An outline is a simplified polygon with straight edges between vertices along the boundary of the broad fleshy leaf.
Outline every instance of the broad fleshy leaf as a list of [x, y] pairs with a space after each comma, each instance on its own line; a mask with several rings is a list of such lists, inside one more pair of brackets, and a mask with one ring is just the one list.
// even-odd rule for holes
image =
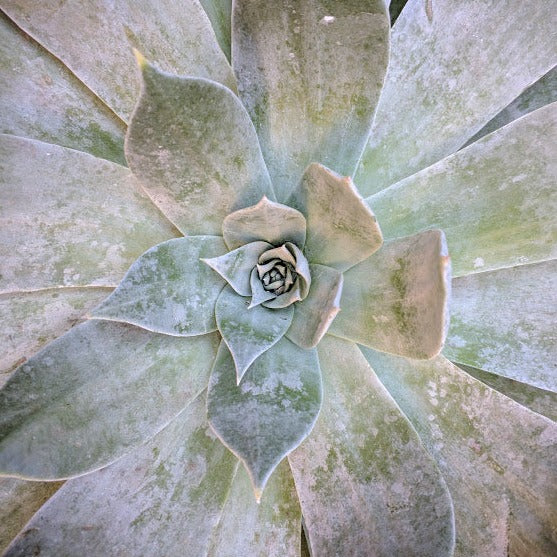
[[225, 283], [223, 279], [201, 260], [226, 253], [226, 248], [221, 237], [209, 236], [192, 236], [173, 239], [155, 246], [146, 252], [133, 264], [116, 290], [100, 305], [91, 312], [91, 317], [129, 323], [151, 331], [178, 336], [189, 336], [202, 334], [216, 330], [214, 311], [216, 301]]
[[7, 135], [0, 135], [0, 159], [5, 162], [0, 170], [0, 186], [2, 190], [2, 204], [0, 208], [0, 259], [1, 263], [0, 292], [10, 292], [64, 286], [116, 286], [131, 263], [144, 251], [155, 244], [177, 235], [175, 228], [163, 218], [141, 190], [129, 170], [119, 165], [62, 147]]
[[5, 474], [26, 478], [59, 479], [83, 474], [113, 461], [151, 437], [180, 412], [206, 385], [215, 353], [215, 334], [188, 339], [150, 333], [130, 325], [92, 320], [76, 327], [46, 347], [20, 367], [0, 392], [0, 471]]
[[330, 330], [332, 334], [372, 347], [379, 350], [418, 359], [427, 359], [437, 355], [443, 346], [448, 326], [448, 301], [450, 290], [450, 262], [443, 233], [438, 230], [430, 230], [409, 237], [387, 242], [379, 252], [345, 273], [341, 302], [341, 311], [332, 323]]
[[284, 457], [304, 440], [310, 432], [319, 413], [322, 397], [321, 375], [316, 349], [303, 350], [283, 337], [279, 342], [257, 359], [247, 372], [241, 383], [237, 386], [234, 362], [226, 345], [221, 343], [209, 384], [207, 407], [210, 425], [227, 447], [242, 460], [250, 476], [255, 492], [255, 498], [259, 500], [270, 475]]
[[441, 2], [409, 0], [393, 28], [389, 68], [369, 141], [354, 179], [364, 196], [381, 190], [455, 152], [492, 118], [512, 101], [525, 89], [551, 69], [557, 61], [557, 43], [554, 37], [554, 7], [545, 0], [520, 1], [512, 0], [496, 6], [483, 0], [448, 0]]
[[332, 321], [340, 310], [340, 303], [343, 281], [343, 277], [340, 271], [322, 265], [310, 264], [310, 270], [312, 281], [308, 296], [303, 302], [296, 304], [293, 317], [292, 324], [287, 333], [287, 337], [302, 348], [311, 348], [316, 346], [327, 331]]
[[259, 241], [254, 241], [225, 254], [211, 259], [203, 259], [203, 261], [223, 277], [236, 293], [242, 296], [252, 296], [252, 289], [250, 285], [250, 278], [253, 270], [256, 266], [260, 255], [265, 251], [274, 248], [270, 243]]
[[231, 57], [231, 26], [232, 4], [232, 0], [199, 0], [211, 22], [214, 31], [218, 42], [223, 52], [230, 62]]
[[557, 257], [557, 190], [555, 186], [557, 167], [554, 146], [557, 141], [557, 102], [533, 112], [415, 175], [366, 200], [376, 214], [386, 238], [409, 235], [425, 228], [436, 227], [443, 229], [450, 247], [454, 276], [541, 261]]
[[0, 66], [3, 74], [0, 83], [0, 132], [27, 137], [76, 149], [125, 165], [125, 160], [123, 147], [125, 130], [124, 124], [59, 61], [20, 31], [0, 11]]
[[0, 295], [0, 345], [2, 349], [0, 356], [0, 387], [4, 384], [14, 370], [33, 355], [46, 344], [60, 336], [73, 326], [90, 310], [101, 302], [112, 290], [104, 288], [59, 288], [33, 292], [23, 292]]
[[301, 249], [304, 247], [306, 238], [306, 220], [300, 212], [288, 206], [273, 202], [264, 197], [255, 205], [236, 211], [225, 218], [223, 224], [223, 237], [229, 249], [233, 249], [253, 241], [262, 240], [270, 243], [276, 246], [289, 242], [293, 243]]
[[389, 17], [383, 0], [360, 0], [333, 3], [321, 0], [299, 0], [291, 4], [257, 0], [249, 2], [236, 2], [233, 7], [232, 52], [233, 67], [238, 79], [239, 93], [255, 124], [279, 201], [285, 201], [297, 185], [308, 163], [318, 161], [344, 175], [352, 175], [366, 142], [387, 66], [389, 43]]
[[426, 362], [413, 361], [363, 349], [365, 355], [381, 380], [417, 430], [424, 444], [436, 460], [447, 483], [454, 503], [457, 536], [455, 557], [467, 557], [474, 555], [527, 555], [531, 557], [544, 557], [555, 554], [557, 547], [554, 526], [557, 522], [557, 425], [546, 418], [532, 412], [474, 379], [442, 357]]
[[231, 287], [226, 286], [220, 294], [216, 302], [215, 313], [218, 328], [232, 356], [236, 371], [237, 383], [239, 384], [247, 370], [259, 356], [268, 350], [283, 337], [290, 326], [294, 311], [294, 306], [278, 309], [270, 309], [260, 305], [249, 307], [249, 299], [238, 295]]
[[172, 71], [181, 75], [190, 75], [212, 79], [234, 88], [235, 81], [228, 63], [217, 42], [209, 20], [200, 4], [195, 0], [183, 0], [179, 3], [169, 0], [159, 0], [155, 3], [145, 0], [119, 0], [117, 4], [109, 0], [90, 0], [83, 2], [72, 0], [57, 5], [41, 0], [1, 0], [0, 5], [10, 18], [58, 58], [90, 89], [94, 92], [117, 114], [126, 122], [132, 112], [140, 88], [132, 52], [133, 47], [156, 60], [163, 70]]
[[255, 203], [264, 195], [273, 196], [270, 181], [253, 126], [245, 109], [231, 91], [218, 83], [204, 79], [172, 76], [159, 71], [138, 55], [143, 78], [143, 88], [126, 136], [126, 156], [130, 167], [154, 202], [173, 223], [185, 234], [222, 234], [222, 220], [231, 212]]
[[555, 316], [557, 305], [557, 260], [461, 277], [453, 280], [451, 300], [451, 325], [443, 353], [448, 358], [458, 363], [466, 364], [547, 390], [557, 392], [557, 332]]
[[292, 467], [313, 556], [370, 555], [381, 557], [416, 555], [443, 557], [452, 555], [454, 540], [453, 517], [451, 498], [439, 470], [423, 446], [415, 431], [376, 377], [355, 344], [326, 335], [318, 349], [324, 384], [324, 403], [320, 416], [310, 437], [288, 457]]
[[381, 231], [374, 215], [359, 194], [350, 177], [342, 177], [318, 163], [312, 163], [305, 171], [300, 188], [293, 193], [290, 203], [301, 211], [307, 218], [307, 239], [304, 253], [310, 262], [326, 265], [343, 271], [362, 261], [379, 249], [382, 243]]

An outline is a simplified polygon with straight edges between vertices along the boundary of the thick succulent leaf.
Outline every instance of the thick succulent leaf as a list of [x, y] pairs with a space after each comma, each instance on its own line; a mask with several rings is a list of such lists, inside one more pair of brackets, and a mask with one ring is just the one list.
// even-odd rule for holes
[[230, 90], [215, 82], [203, 79], [173, 76], [161, 72], [139, 57], [143, 78], [142, 92], [131, 121], [126, 138], [126, 156], [130, 167], [154, 202], [184, 233], [221, 235], [223, 218], [235, 210], [259, 201], [263, 194], [272, 196], [271, 185], [252, 124], [248, 115], [238, 99]]
[[2, 190], [2, 204], [0, 208], [0, 258], [2, 265], [0, 293], [63, 286], [115, 286], [133, 261], [144, 251], [155, 244], [177, 235], [177, 231], [156, 209], [140, 189], [129, 170], [121, 166], [69, 149], [3, 134], [0, 138], [0, 158], [4, 163], [0, 171], [0, 186]]
[[162, 69], [180, 74], [209, 78], [234, 88], [235, 82], [229, 65], [217, 42], [206, 14], [197, 0], [183, 0], [179, 3], [169, 0], [160, 0], [155, 3], [145, 0], [119, 0], [116, 6], [111, 0], [67, 1], [60, 5], [38, 0], [1, 0], [0, 5], [10, 18], [64, 63], [86, 86], [94, 92], [117, 114], [124, 120], [128, 119], [135, 104], [139, 87], [132, 51], [134, 47], [156, 61]]
[[278, 309], [270, 309], [260, 305], [249, 307], [249, 299], [238, 295], [231, 287], [226, 286], [220, 294], [216, 302], [215, 313], [218, 328], [232, 356], [236, 371], [237, 383], [239, 384], [246, 371], [259, 356], [268, 350], [282, 338], [290, 326], [294, 311], [294, 306]]
[[251, 296], [251, 301], [248, 307], [250, 309], [264, 302], [275, 298], [276, 295], [272, 292], [265, 290], [261, 281], [257, 268], [254, 268], [251, 273], [250, 278]]
[[308, 296], [300, 303], [296, 304], [292, 322], [286, 336], [302, 348], [311, 348], [316, 346], [327, 331], [332, 321], [340, 310], [340, 303], [343, 281], [343, 277], [340, 271], [321, 265], [311, 264], [310, 269], [312, 281]]
[[59, 482], [32, 482], [11, 478], [0, 478], [0, 549], [2, 553], [24, 526], [39, 509], [63, 484]]
[[295, 209], [269, 200], [264, 196], [256, 205], [239, 210], [227, 216], [223, 222], [223, 237], [230, 250], [250, 242], [261, 240], [277, 245], [289, 242], [293, 243], [302, 249], [305, 245], [306, 235], [306, 221], [303, 215]]
[[217, 329], [214, 313], [215, 303], [226, 282], [201, 260], [221, 255], [227, 251], [221, 237], [205, 236], [193, 236], [173, 239], [155, 246], [142, 255], [131, 267], [118, 287], [107, 299], [91, 312], [92, 317], [130, 323], [151, 331], [178, 336], [190, 336], [203, 334]]
[[448, 358], [458, 363], [466, 364], [550, 391], [557, 392], [557, 332], [555, 311], [557, 307], [557, 260], [461, 277], [453, 280], [451, 302], [451, 326], [443, 353]]
[[323, 0], [299, 0], [291, 4], [256, 0], [249, 2], [235, 2], [233, 10], [233, 24], [232, 59], [239, 86], [239, 93], [255, 124], [279, 201], [284, 201], [298, 184], [304, 170], [310, 162], [318, 161], [344, 175], [352, 174], [366, 142], [387, 66], [389, 42], [389, 18], [383, 0], [357, 0], [333, 3]]
[[531, 112], [546, 105], [557, 101], [557, 66], [556, 66], [532, 85], [526, 89], [513, 101], [484, 126], [480, 131], [467, 141], [466, 146], [476, 141], [486, 135]]
[[416, 428], [424, 444], [436, 459], [453, 498], [457, 536], [455, 553], [457, 557], [504, 555], [527, 555], [531, 557], [544, 557], [556, 554], [557, 544], [554, 526], [557, 522], [557, 425], [546, 418], [532, 412], [473, 378], [441, 356], [428, 362], [413, 361], [363, 349], [366, 357], [393, 397]]
[[456, 362], [456, 365], [483, 383], [518, 402], [519, 404], [547, 417], [557, 423], [557, 393], [545, 390], [499, 375], [477, 368]]
[[423, 171], [365, 200], [374, 210], [386, 238], [408, 235], [430, 227], [439, 227], [445, 232], [450, 249], [454, 276], [541, 261], [557, 257], [557, 190], [555, 186], [557, 167], [554, 146], [557, 139], [557, 102], [529, 114]]
[[25, 478], [50, 479], [65, 478], [85, 473], [111, 462], [152, 436], [181, 411], [205, 386], [215, 353], [215, 335], [209, 335], [193, 338], [179, 338], [151, 333], [130, 325], [92, 320], [76, 327], [46, 347], [20, 367], [0, 392], [0, 472]]
[[221, 343], [209, 384], [207, 408], [210, 424], [223, 443], [242, 460], [250, 476], [255, 492], [255, 498], [259, 500], [269, 477], [282, 459], [308, 436], [319, 413], [322, 397], [321, 375], [316, 349], [304, 350], [283, 338], [254, 362], [238, 386], [234, 362], [225, 344]]
[[125, 164], [123, 145], [125, 130], [124, 124], [61, 63], [19, 30], [0, 11], [0, 66], [3, 76], [0, 82], [0, 132], [27, 137], [84, 151], [121, 164]]
[[[112, 465], [89, 475], [71, 480], [44, 506], [15, 541], [5, 557], [30, 554], [38, 546], [45, 555], [66, 555], [78, 546], [80, 554], [119, 557], [123, 554], [150, 557], [182, 555], [232, 557], [247, 555], [296, 555], [289, 546], [294, 542], [299, 545], [299, 507], [294, 498], [292, 481], [287, 466], [280, 466], [270, 482], [260, 505], [256, 505], [249, 486], [245, 493], [245, 477], [237, 471], [239, 463], [214, 435], [207, 425], [204, 396], [199, 396], [190, 406], [153, 439]], [[220, 547], [226, 537], [233, 552]], [[268, 554], [261, 548], [267, 543]]]
[[330, 330], [332, 334], [372, 347], [379, 350], [418, 359], [427, 359], [437, 355], [443, 346], [448, 326], [448, 301], [450, 290], [450, 263], [443, 233], [438, 230], [431, 230], [409, 237], [387, 242], [379, 252], [345, 273], [341, 302], [341, 311], [332, 323]]
[[349, 177], [342, 177], [318, 163], [312, 163], [305, 171], [300, 188], [295, 191], [289, 203], [296, 207], [307, 217], [307, 240], [304, 252], [309, 261], [333, 267], [343, 271], [362, 261], [379, 249], [382, 243], [381, 231], [373, 213], [366, 205]]
[[272, 245], [266, 242], [258, 241], [254, 241], [218, 257], [202, 260], [223, 277], [239, 296], [252, 296], [252, 290], [250, 282], [252, 271], [257, 265], [259, 256], [266, 250], [272, 249]]
[[440, 557], [451, 555], [454, 541], [452, 504], [449, 493], [437, 467], [422, 445], [416, 433], [379, 381], [359, 351], [356, 345], [327, 335], [320, 344], [318, 350], [324, 385], [324, 402], [321, 414], [310, 437], [289, 456], [313, 553], [317, 556], [370, 555], [380, 557], [419, 555]]
[[227, 59], [231, 60], [231, 22], [232, 0], [199, 0], [210, 20], [218, 42]]
[[409, 0], [393, 28], [389, 69], [368, 144], [361, 160], [355, 180], [362, 194], [371, 195], [453, 153], [526, 88], [541, 77], [555, 65], [557, 58], [557, 43], [554, 36], [554, 7], [545, 0], [522, 1], [512, 0], [499, 5], [481, 0], [434, 2], [430, 0]]
[[2, 349], [0, 356], [0, 387], [4, 384], [16, 367], [23, 363], [47, 343], [59, 337], [77, 323], [84, 314], [97, 305], [110, 293], [110, 289], [98, 288], [60, 288], [33, 292], [23, 292], [0, 295], [0, 345]]

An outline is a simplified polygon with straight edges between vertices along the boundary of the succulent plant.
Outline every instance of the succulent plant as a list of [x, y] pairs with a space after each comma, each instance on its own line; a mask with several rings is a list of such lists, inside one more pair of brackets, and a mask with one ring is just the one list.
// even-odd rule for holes
[[0, 309], [4, 350], [0, 416], [0, 547], [9, 555], [300, 555], [547, 556], [557, 551], [555, 328], [557, 209], [555, 138], [557, 127], [556, 47], [550, 2], [392, 2], [391, 11], [398, 16], [391, 32], [388, 2], [380, 0], [263, 2], [259, 0], [66, 1], [4, 0], [0, 43], [5, 77], [0, 86], [2, 167]]

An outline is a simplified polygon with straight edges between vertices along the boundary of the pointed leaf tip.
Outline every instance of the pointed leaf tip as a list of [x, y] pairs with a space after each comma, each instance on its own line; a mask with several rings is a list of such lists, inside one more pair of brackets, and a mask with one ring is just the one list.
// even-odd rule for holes
[[145, 57], [138, 49], [134, 48], [132, 48], [132, 50], [139, 68], [143, 71], [149, 64], [148, 60]]

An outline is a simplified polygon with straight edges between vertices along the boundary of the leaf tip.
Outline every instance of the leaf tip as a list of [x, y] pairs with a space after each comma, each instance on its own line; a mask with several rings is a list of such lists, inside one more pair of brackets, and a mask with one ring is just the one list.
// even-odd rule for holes
[[138, 66], [142, 71], [149, 65], [147, 60], [143, 54], [138, 50], [135, 48], [133, 48], [133, 52], [137, 62]]

